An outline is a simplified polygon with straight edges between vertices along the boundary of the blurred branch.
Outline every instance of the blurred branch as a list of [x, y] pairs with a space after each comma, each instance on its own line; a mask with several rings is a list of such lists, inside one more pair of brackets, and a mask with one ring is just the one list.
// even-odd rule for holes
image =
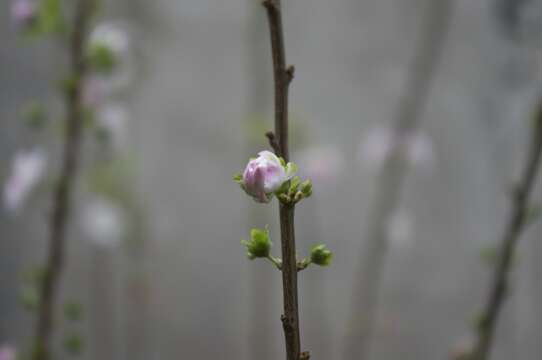
[[[309, 353], [301, 353], [298, 306], [297, 267], [294, 222], [294, 213], [295, 205], [291, 203], [280, 203], [280, 220], [281, 236], [283, 293], [284, 313], [281, 318], [283, 325], [286, 347], [286, 360], [300, 360], [301, 356], [305, 359], [309, 359]], [[275, 93], [275, 129], [274, 136], [269, 137], [274, 148], [278, 156], [282, 156], [287, 163], [289, 159], [288, 142], [288, 90], [290, 82], [293, 78], [294, 68], [286, 66], [281, 6], [280, 0], [264, 0], [262, 4], [266, 8], [270, 32], [272, 52]]]
[[542, 150], [542, 103], [537, 110], [532, 138], [528, 146], [528, 152], [524, 170], [519, 183], [512, 195], [512, 207], [510, 215], [501, 243], [497, 265], [493, 277], [491, 288], [477, 328], [477, 337], [472, 354], [472, 360], [487, 360], [489, 356], [499, 313], [508, 291], [508, 285], [509, 275], [511, 270], [516, 246], [523, 231], [528, 224], [530, 210], [529, 200], [539, 167]]
[[44, 277], [40, 290], [40, 301], [36, 326], [33, 353], [33, 360], [51, 360], [51, 337], [55, 315], [54, 306], [58, 284], [64, 262], [66, 226], [70, 210], [70, 203], [77, 170], [83, 123], [82, 94], [82, 83], [87, 71], [87, 66], [84, 55], [87, 34], [91, 16], [94, 9], [94, 0], [79, 0], [75, 7], [75, 13], [69, 39], [70, 71], [70, 77], [65, 91], [66, 115], [66, 126], [61, 171], [56, 188], [53, 195], [53, 208], [50, 220], [50, 235], [48, 247], [48, 254]]
[[[368, 357], [371, 338], [375, 323], [378, 294], [381, 282], [388, 241], [386, 232], [388, 220], [399, 204], [402, 189], [408, 168], [404, 158], [403, 146], [394, 145], [382, 168], [377, 181], [378, 187], [375, 192], [368, 219], [368, 229], [366, 235], [367, 247], [363, 251], [363, 259], [358, 277], [361, 281], [354, 288], [353, 305], [350, 330], [345, 349], [347, 358], [364, 359]], [[418, 128], [427, 103], [430, 87], [436, 72], [442, 53], [446, 36], [449, 30], [452, 6], [452, 0], [429, 1], [429, 10], [425, 17], [425, 23], [421, 30], [421, 36], [403, 96], [400, 100], [393, 129], [393, 134], [411, 133]]]

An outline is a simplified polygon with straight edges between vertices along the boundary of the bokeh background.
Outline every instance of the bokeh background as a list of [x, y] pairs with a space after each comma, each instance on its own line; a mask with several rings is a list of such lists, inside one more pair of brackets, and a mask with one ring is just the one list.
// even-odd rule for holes
[[[533, 110], [541, 95], [542, 2], [537, 0], [290, 0], [283, 0], [288, 61], [296, 65], [296, 76], [291, 88], [292, 158], [315, 184], [314, 196], [297, 207], [298, 252], [305, 255], [314, 243], [324, 242], [335, 252], [334, 264], [328, 268], [311, 268], [300, 274], [300, 304], [303, 349], [310, 349], [314, 359], [444, 360], [471, 340], [471, 327], [487, 291], [491, 266], [480, 256], [499, 240], [508, 212], [508, 193], [519, 172], [526, 148]], [[74, 300], [83, 303], [84, 319], [75, 325], [59, 319], [58, 358], [65, 358], [60, 346], [62, 335], [76, 328], [86, 341], [82, 359], [122, 360], [205, 359], [277, 359], [283, 357], [283, 338], [280, 320], [282, 301], [280, 275], [265, 261], [248, 261], [238, 240], [246, 238], [251, 227], [269, 226], [276, 256], [279, 250], [277, 205], [255, 205], [230, 178], [243, 169], [247, 159], [268, 146], [262, 133], [272, 128], [272, 79], [267, 21], [257, 0], [104, 0], [98, 22], [118, 24], [130, 38], [130, 84], [114, 96], [123, 109], [122, 145], [104, 150], [91, 130], [87, 134], [70, 226], [68, 260], [58, 304]], [[0, 3], [0, 183], [7, 181], [15, 154], [23, 148], [41, 145], [48, 153], [47, 177], [53, 178], [58, 168], [59, 132], [30, 130], [21, 119], [21, 110], [29, 100], [39, 100], [61, 115], [62, 105], [55, 85], [66, 67], [61, 48], [53, 41], [22, 40], [10, 18], [9, 1]], [[41, 183], [18, 211], [0, 210], [0, 342], [24, 348], [31, 338], [34, 315], [20, 306], [25, 271], [43, 261], [47, 237], [47, 218], [51, 204], [47, 181]], [[493, 359], [539, 359], [542, 355], [542, 261], [541, 226], [533, 225], [522, 238], [514, 267], [512, 292], [500, 319]], [[405, 117], [413, 117], [415, 140], [408, 165], [392, 173], [401, 180], [382, 179], [381, 166], [389, 145], [389, 130]], [[368, 357], [362, 357], [357, 348], [363, 343], [369, 280], [375, 269], [372, 242], [375, 221], [384, 227], [385, 247], [377, 291], [374, 322]], [[87, 179], [114, 176], [117, 206], [91, 190]], [[390, 192], [397, 195], [383, 213], [374, 214]], [[110, 170], [94, 171], [101, 160]]]

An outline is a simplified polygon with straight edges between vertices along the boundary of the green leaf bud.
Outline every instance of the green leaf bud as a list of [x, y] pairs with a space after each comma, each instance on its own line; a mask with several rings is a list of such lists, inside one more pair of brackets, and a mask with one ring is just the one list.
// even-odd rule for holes
[[267, 258], [270, 253], [270, 249], [272, 245], [269, 239], [269, 230], [266, 228], [265, 230], [253, 228], [250, 233], [251, 239], [248, 241], [243, 239], [241, 242], [247, 249], [247, 254], [249, 259], [262, 258]]
[[327, 266], [331, 264], [333, 256], [332, 252], [326, 248], [326, 245], [322, 244], [320, 244], [313, 247], [310, 252], [310, 258], [311, 262], [317, 265], [322, 266]]

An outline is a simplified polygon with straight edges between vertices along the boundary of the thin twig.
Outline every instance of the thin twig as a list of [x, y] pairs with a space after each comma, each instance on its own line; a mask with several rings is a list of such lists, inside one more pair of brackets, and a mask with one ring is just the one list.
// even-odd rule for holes
[[[280, 218], [281, 238], [283, 291], [284, 313], [281, 318], [285, 337], [287, 360], [301, 360], [301, 353], [298, 306], [297, 267], [294, 225], [294, 214], [295, 204], [280, 203]], [[287, 161], [289, 160], [288, 139], [288, 91], [289, 85], [294, 75], [294, 66], [286, 67], [284, 40], [280, 0], [264, 0], [262, 4], [266, 8], [270, 31], [274, 75], [275, 103], [275, 129], [274, 136], [268, 136], [278, 156], [282, 156]], [[304, 360], [310, 359], [307, 351], [303, 356]]]
[[53, 208], [50, 220], [50, 235], [48, 249], [48, 254], [44, 277], [40, 290], [40, 300], [36, 325], [33, 353], [33, 360], [51, 360], [51, 338], [55, 314], [54, 307], [58, 284], [64, 262], [66, 226], [70, 210], [71, 196], [77, 170], [82, 131], [83, 112], [82, 105], [82, 85], [87, 69], [84, 53], [87, 33], [91, 15], [94, 7], [94, 0], [79, 0], [76, 5], [72, 31], [69, 40], [70, 64], [71, 71], [69, 84], [65, 94], [66, 110], [66, 128], [61, 171], [56, 188], [53, 195]]
[[485, 307], [481, 315], [477, 330], [477, 337], [473, 352], [472, 360], [485, 360], [489, 357], [499, 313], [507, 294], [509, 277], [512, 266], [512, 261], [518, 241], [527, 224], [529, 209], [529, 200], [535, 181], [539, 167], [542, 150], [542, 104], [540, 104], [535, 122], [535, 130], [530, 141], [525, 167], [519, 183], [512, 196], [512, 207], [510, 215], [502, 240], [497, 264]]
[[[383, 272], [388, 241], [386, 233], [388, 220], [397, 207], [399, 203], [408, 168], [404, 158], [404, 150], [402, 146], [394, 146], [383, 165], [377, 181], [378, 187], [373, 198], [368, 219], [367, 248], [363, 249], [363, 258], [357, 279], [361, 279], [360, 283], [354, 287], [354, 297], [349, 335], [346, 342], [344, 358], [366, 359], [369, 355], [371, 338], [375, 322], [379, 291]], [[430, 87], [442, 54], [444, 43], [449, 27], [452, 0], [430, 1], [430, 7], [425, 19], [417, 51], [413, 60], [405, 90], [397, 108], [395, 123], [392, 130], [394, 134], [410, 133], [417, 130], [427, 103]]]

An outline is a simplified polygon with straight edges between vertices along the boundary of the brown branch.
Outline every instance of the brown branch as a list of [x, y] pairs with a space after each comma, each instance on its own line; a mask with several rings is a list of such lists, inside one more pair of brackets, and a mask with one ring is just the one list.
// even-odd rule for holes
[[[289, 160], [288, 139], [288, 91], [289, 85], [294, 75], [294, 66], [286, 67], [285, 51], [280, 0], [264, 0], [262, 4], [266, 7], [270, 33], [273, 63], [275, 110], [275, 129], [274, 136], [267, 135], [278, 156], [282, 157], [287, 161]], [[283, 325], [285, 339], [287, 360], [301, 360], [301, 353], [298, 306], [297, 267], [294, 225], [294, 204], [280, 203], [280, 218], [281, 238], [283, 291], [284, 313], [281, 318]], [[309, 359], [309, 353], [303, 353], [303, 360]]]
[[498, 261], [495, 270], [490, 291], [478, 325], [476, 342], [473, 349], [472, 360], [485, 360], [489, 357], [499, 313], [507, 294], [509, 277], [512, 266], [512, 262], [517, 244], [521, 235], [527, 224], [529, 209], [529, 200], [539, 167], [542, 150], [542, 103], [537, 110], [535, 129], [530, 140], [528, 153], [524, 170], [519, 183], [512, 196], [512, 207], [509, 219], [502, 238]]
[[85, 76], [87, 68], [84, 54], [86, 38], [91, 15], [94, 7], [94, 0], [79, 0], [76, 5], [72, 31], [69, 40], [70, 64], [71, 71], [69, 84], [65, 94], [66, 112], [66, 127], [61, 172], [53, 196], [53, 208], [50, 219], [50, 235], [48, 249], [48, 254], [44, 277], [40, 289], [40, 300], [36, 325], [33, 352], [33, 360], [51, 360], [51, 339], [55, 314], [54, 307], [58, 284], [64, 261], [66, 226], [70, 210], [71, 196], [77, 170], [82, 131], [83, 114], [82, 103], [82, 82]]
[[[404, 158], [404, 148], [395, 145], [383, 165], [377, 180], [378, 187], [375, 192], [369, 214], [366, 239], [367, 247], [363, 249], [363, 255], [358, 277], [361, 281], [354, 287], [353, 304], [349, 336], [346, 341], [344, 358], [366, 359], [369, 355], [371, 338], [375, 322], [378, 294], [383, 274], [388, 243], [387, 232], [387, 221], [399, 204], [408, 168]], [[442, 55], [445, 39], [449, 29], [452, 0], [431, 1], [421, 29], [421, 37], [411, 67], [405, 89], [397, 107], [395, 122], [392, 130], [394, 134], [410, 133], [417, 130], [429, 98], [429, 91]]]

